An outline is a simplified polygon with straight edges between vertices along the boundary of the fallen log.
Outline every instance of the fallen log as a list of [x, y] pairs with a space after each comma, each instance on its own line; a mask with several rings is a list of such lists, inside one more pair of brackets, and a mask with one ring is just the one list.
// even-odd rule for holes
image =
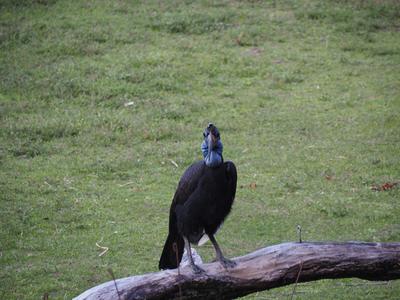
[[234, 259], [237, 263], [236, 267], [226, 270], [217, 262], [200, 265], [206, 272], [200, 275], [193, 274], [189, 266], [181, 267], [179, 269], [163, 271], [119, 279], [105, 283], [90, 289], [78, 296], [74, 300], [93, 299], [100, 300], [119, 299], [123, 300], [146, 299], [229, 299], [240, 297], [255, 292], [300, 282], [304, 282], [322, 279], [348, 278], [353, 277], [375, 281], [382, 281], [400, 279], [400, 243], [333, 242], [306, 242], [302, 243], [284, 243], [263, 248], [251, 253]]

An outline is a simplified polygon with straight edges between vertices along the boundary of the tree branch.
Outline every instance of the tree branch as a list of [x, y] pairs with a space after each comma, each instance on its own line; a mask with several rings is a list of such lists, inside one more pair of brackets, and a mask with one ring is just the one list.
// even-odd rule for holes
[[231, 299], [255, 292], [291, 284], [297, 282], [304, 282], [322, 279], [346, 278], [353, 277], [376, 281], [400, 279], [400, 243], [330, 242], [308, 242], [306, 243], [285, 243], [267, 247], [234, 259], [238, 264], [234, 269], [225, 270], [218, 262], [200, 265], [207, 272], [203, 275], [195, 275], [188, 266], [180, 268], [180, 276], [177, 270], [169, 270], [137, 276], [129, 277], [108, 282], [90, 289], [78, 296], [74, 300], [93, 299], [100, 300], [119, 299], [115, 286], [117, 284], [121, 299], [216, 299]]

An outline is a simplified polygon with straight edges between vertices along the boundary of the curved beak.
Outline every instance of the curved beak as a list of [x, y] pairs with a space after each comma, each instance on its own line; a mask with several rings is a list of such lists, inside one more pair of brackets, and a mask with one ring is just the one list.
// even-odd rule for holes
[[211, 131], [210, 133], [207, 137], [207, 142], [209, 151], [210, 151], [215, 147], [217, 140], [217, 139], [212, 133]]

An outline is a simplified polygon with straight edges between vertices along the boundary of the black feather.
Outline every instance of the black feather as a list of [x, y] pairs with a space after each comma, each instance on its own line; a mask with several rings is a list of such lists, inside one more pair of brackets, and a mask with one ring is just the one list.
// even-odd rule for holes
[[[234, 200], [236, 190], [237, 178], [236, 166], [232, 162], [228, 161], [215, 168], [210, 168], [205, 165], [204, 161], [200, 161], [193, 164], [185, 171], [180, 180], [171, 205], [169, 221], [169, 233], [160, 259], [159, 266], [160, 269], [167, 269], [176, 268], [179, 264], [183, 254], [184, 244], [183, 235], [192, 243], [197, 244], [204, 234], [214, 235], [230, 211]], [[178, 253], [174, 252], [176, 248]]]

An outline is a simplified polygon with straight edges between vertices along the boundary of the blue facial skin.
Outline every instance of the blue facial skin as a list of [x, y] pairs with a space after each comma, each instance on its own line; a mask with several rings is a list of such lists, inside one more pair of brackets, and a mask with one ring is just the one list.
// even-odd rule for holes
[[201, 150], [203, 154], [204, 160], [207, 166], [213, 168], [217, 167], [223, 163], [223, 159], [222, 155], [223, 149], [223, 145], [221, 141], [219, 139], [213, 147], [210, 152], [209, 149], [212, 146], [210, 134], [204, 140], [201, 145]]

